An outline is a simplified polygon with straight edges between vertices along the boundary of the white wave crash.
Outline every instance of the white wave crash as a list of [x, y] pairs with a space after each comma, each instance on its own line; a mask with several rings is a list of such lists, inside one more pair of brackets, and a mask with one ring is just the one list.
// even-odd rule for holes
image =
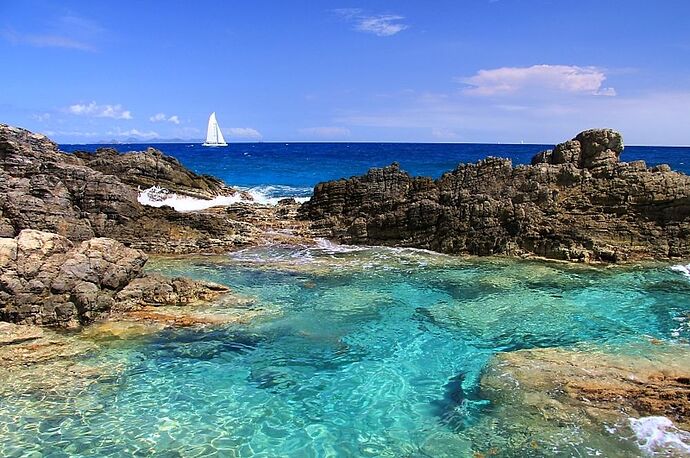
[[633, 418], [629, 418], [630, 426], [636, 436], [638, 445], [644, 452], [652, 455], [661, 452], [679, 452], [685, 454], [690, 454], [690, 433], [677, 428], [670, 419], [662, 416], [648, 416], [650, 417]]
[[[260, 188], [252, 188], [246, 189], [244, 194], [239, 192], [230, 196], [217, 196], [212, 199], [201, 199], [177, 194], [159, 186], [154, 186], [140, 191], [138, 197], [138, 202], [144, 205], [155, 207], [169, 206], [179, 212], [186, 212], [197, 211], [220, 206], [228, 206], [238, 203], [242, 203], [266, 205], [276, 205], [281, 199], [290, 198], [291, 196], [270, 197]], [[300, 203], [307, 201], [310, 197], [291, 197]], [[251, 198], [250, 200], [243, 196], [248, 194]]]
[[672, 270], [680, 272], [687, 277], [690, 278], [690, 264], [686, 265], [675, 265], [671, 267]]

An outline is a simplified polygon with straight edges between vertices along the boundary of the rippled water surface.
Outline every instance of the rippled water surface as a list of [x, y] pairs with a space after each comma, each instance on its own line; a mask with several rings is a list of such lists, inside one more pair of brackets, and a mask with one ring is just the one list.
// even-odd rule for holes
[[[652, 340], [683, 346], [690, 336], [688, 324], [690, 281], [667, 266], [597, 269], [525, 261], [461, 259], [413, 250], [375, 248], [350, 250], [326, 245], [313, 249], [278, 247], [249, 249], [228, 256], [154, 260], [149, 270], [219, 282], [231, 286], [235, 293], [252, 299], [242, 307], [262, 312], [247, 323], [165, 330], [125, 340], [98, 340], [95, 349], [74, 361], [99, 372], [97, 382], [80, 385], [67, 376], [52, 389], [32, 389], [27, 375], [22, 389], [0, 390], [0, 453], [17, 456], [87, 456], [104, 455], [219, 456], [525, 456], [505, 431], [487, 426], [495, 413], [478, 386], [482, 371], [494, 353], [533, 348], [605, 348], [622, 353], [644, 351]], [[633, 456], [642, 453], [632, 439], [605, 437], [596, 444], [560, 444], [557, 449], [536, 441], [532, 456]]]

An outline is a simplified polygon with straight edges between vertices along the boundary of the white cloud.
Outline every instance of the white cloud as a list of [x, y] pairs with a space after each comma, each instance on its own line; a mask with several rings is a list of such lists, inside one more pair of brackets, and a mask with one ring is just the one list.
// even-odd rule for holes
[[323, 127], [312, 127], [299, 129], [299, 133], [311, 139], [332, 140], [338, 140], [350, 137], [351, 133], [349, 129], [344, 127], [325, 126]]
[[618, 130], [623, 134], [626, 144], [690, 145], [690, 134], [687, 128], [687, 121], [690, 117], [690, 91], [660, 91], [612, 97], [574, 97], [568, 93], [546, 97], [534, 97], [529, 95], [510, 100], [511, 104], [497, 104], [493, 98], [475, 97], [458, 90], [443, 97], [428, 98], [422, 92], [413, 96], [401, 95], [394, 105], [376, 106], [362, 103], [362, 109], [342, 112], [330, 121], [339, 125], [357, 128], [358, 132], [374, 132], [375, 140], [415, 141], [440, 140], [432, 131], [441, 127], [451, 129], [466, 142], [494, 142], [517, 143], [523, 140], [529, 143], [556, 143], [571, 138], [580, 131], [596, 127], [610, 127]]
[[114, 131], [107, 132], [107, 135], [119, 137], [135, 137], [143, 139], [153, 139], [160, 138], [160, 136], [157, 132], [153, 131], [141, 131], [135, 128], [123, 131], [118, 128]]
[[157, 113], [149, 118], [150, 121], [153, 122], [158, 122], [165, 121], [166, 119], [166, 115], [163, 113]]
[[223, 129], [224, 133], [225, 133], [232, 138], [238, 139], [249, 140], [261, 140], [263, 136], [259, 131], [253, 128], [245, 127], [234, 127], [230, 128]]
[[399, 22], [405, 17], [397, 15], [382, 15], [380, 16], [374, 16], [362, 18], [359, 21], [356, 27], [359, 30], [366, 32], [372, 33], [378, 36], [392, 36], [406, 29], [408, 26]]
[[124, 110], [121, 105], [99, 105], [94, 101], [87, 104], [75, 104], [68, 107], [67, 111], [72, 114], [96, 117], [103, 117], [117, 119], [132, 119], [131, 112], [128, 110]]
[[2, 34], [6, 40], [13, 44], [24, 44], [41, 48], [49, 47], [71, 49], [92, 52], [96, 50], [93, 46], [83, 41], [67, 36], [55, 34], [22, 34], [8, 28], [2, 31]]
[[56, 135], [74, 137], [95, 137], [99, 135], [99, 134], [95, 132], [73, 131], [45, 131], [44, 134], [51, 136]]
[[50, 119], [51, 118], [51, 114], [49, 113], [38, 113], [40, 114], [36, 114], [32, 115], [32, 118], [40, 122], [44, 122]]
[[162, 113], [157, 113], [148, 119], [152, 122], [161, 122], [165, 121], [170, 122], [174, 124], [179, 125], [181, 121], [180, 121], [178, 116], [177, 115], [173, 115], [168, 117], [166, 114]]
[[373, 34], [382, 37], [394, 35], [408, 28], [407, 25], [401, 22], [406, 17], [395, 14], [385, 14], [371, 15], [365, 14], [363, 10], [358, 8], [342, 8], [333, 10], [337, 14], [349, 21], [354, 23], [354, 28], [360, 31]]
[[507, 95], [530, 91], [557, 91], [561, 92], [611, 96], [616, 96], [615, 88], [601, 86], [607, 77], [601, 68], [594, 67], [585, 67], [561, 65], [535, 65], [528, 67], [505, 67], [487, 70], [481, 70], [476, 74], [470, 77], [457, 78], [459, 82], [469, 85], [464, 91], [468, 95], [487, 96]]
[[[5, 28], [0, 33], [6, 40], [13, 44], [20, 44], [43, 48], [59, 48], [93, 52], [98, 50], [92, 43], [106, 31], [97, 23], [89, 19], [72, 15], [67, 15], [42, 21], [45, 30], [38, 32], [34, 29], [29, 33], [19, 32], [9, 27]], [[36, 23], [31, 24], [36, 28]]]
[[436, 128], [432, 128], [431, 134], [433, 138], [437, 139], [439, 141], [448, 141], [446, 142], [455, 141], [460, 141], [460, 135], [453, 131], [445, 128], [440, 128], [434, 127]]

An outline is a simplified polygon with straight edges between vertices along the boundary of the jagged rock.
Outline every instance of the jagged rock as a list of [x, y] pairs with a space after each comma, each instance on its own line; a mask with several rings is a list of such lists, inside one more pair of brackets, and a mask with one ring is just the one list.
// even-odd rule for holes
[[22, 229], [35, 229], [52, 232], [78, 242], [97, 237], [113, 238], [135, 248], [164, 253], [217, 252], [256, 242], [256, 238], [261, 232], [251, 225], [230, 219], [226, 213], [212, 210], [182, 214], [169, 207], [156, 208], [143, 206], [138, 201], [138, 191], [135, 185], [163, 184], [182, 194], [204, 198], [236, 191], [223, 185], [219, 180], [197, 175], [185, 169], [175, 160], [155, 150], [117, 155], [111, 150], [101, 150], [97, 155], [60, 153], [56, 144], [44, 136], [0, 123], [0, 237], [15, 237]]
[[78, 151], [73, 154], [83, 160], [85, 165], [104, 174], [116, 176], [124, 183], [144, 189], [154, 186], [160, 187], [180, 195], [184, 195], [202, 199], [211, 199], [217, 196], [237, 194], [237, 190], [227, 187], [220, 179], [206, 175], [199, 175], [185, 168], [177, 159], [165, 155], [154, 147], [142, 152], [130, 152], [122, 154], [111, 148], [99, 148], [93, 153]]
[[583, 131], [574, 139], [535, 156], [531, 166], [512, 166], [511, 160], [490, 157], [474, 164], [462, 164], [435, 181], [426, 177], [413, 177], [399, 169], [397, 164], [380, 169], [372, 169], [364, 176], [321, 183], [315, 187], [313, 198], [300, 208], [300, 216], [311, 221], [311, 228], [322, 236], [334, 238], [346, 243], [412, 246], [450, 253], [530, 255], [581, 262], [599, 261], [616, 262], [654, 258], [690, 257], [690, 177], [661, 166], [647, 168], [642, 160], [631, 163], [618, 162], [623, 146], [620, 134], [609, 129]]
[[[227, 287], [209, 282], [202, 282], [180, 277], [170, 278], [159, 275], [142, 275], [142, 269], [148, 258], [142, 251], [126, 247], [121, 243], [111, 239], [95, 238], [76, 245], [64, 237], [56, 234], [33, 230], [23, 230], [15, 239], [0, 238], [0, 321], [53, 326], [74, 326], [107, 317], [113, 312], [131, 311], [154, 305], [178, 306], [210, 301], [229, 291]], [[0, 345], [3, 340], [0, 326]]]
[[0, 239], [2, 251], [9, 254], [0, 265], [0, 321], [7, 321], [16, 323], [67, 326], [87, 323], [106, 315], [114, 304], [114, 295], [139, 275], [147, 259], [143, 252], [129, 248], [118, 242], [110, 239], [94, 239], [75, 245], [64, 237], [56, 234], [26, 229], [13, 239]]

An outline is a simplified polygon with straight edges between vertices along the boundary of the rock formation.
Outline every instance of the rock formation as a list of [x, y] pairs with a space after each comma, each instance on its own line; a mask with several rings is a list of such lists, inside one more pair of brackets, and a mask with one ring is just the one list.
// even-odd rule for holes
[[224, 286], [185, 279], [156, 276], [142, 276], [142, 269], [148, 258], [142, 251], [126, 247], [122, 243], [106, 238], [95, 238], [76, 244], [64, 237], [53, 233], [25, 229], [15, 238], [0, 238], [0, 320], [16, 323], [58, 326], [72, 326], [88, 323], [107, 316], [114, 307], [130, 309], [147, 305], [179, 305], [201, 300], [209, 300], [229, 290]]
[[690, 257], [690, 177], [670, 170], [666, 165], [648, 168], [643, 161], [618, 162], [623, 146], [620, 134], [609, 129], [583, 131], [573, 140], [557, 145], [554, 149], [537, 154], [530, 165], [512, 166], [511, 160], [490, 157], [473, 164], [462, 164], [436, 180], [425, 177], [411, 177], [396, 164], [380, 169], [371, 169], [366, 175], [322, 183], [315, 187], [313, 198], [300, 209], [301, 217], [312, 221], [312, 228], [323, 236], [335, 238], [345, 243], [395, 245], [425, 248], [448, 253], [534, 255], [564, 260], [617, 262], [654, 258]]
[[[228, 187], [219, 179], [206, 175], [199, 175], [185, 168], [177, 159], [165, 155], [160, 151], [150, 147], [145, 152], [129, 152], [121, 154], [113, 148], [99, 148], [94, 153], [79, 151], [72, 153], [83, 161], [85, 165], [106, 175], [111, 175], [119, 178], [123, 183], [144, 189], [154, 186], [158, 186], [180, 195], [184, 195], [201, 199], [211, 199], [217, 196], [233, 195], [239, 191]], [[250, 195], [245, 198], [251, 199]]]
[[690, 354], [686, 346], [680, 346], [647, 350], [644, 356], [605, 353], [594, 351], [580, 351], [550, 348], [502, 353], [495, 356], [484, 372], [481, 379], [481, 396], [501, 407], [506, 403], [516, 407], [514, 411], [523, 414], [534, 411], [546, 420], [556, 421], [573, 420], [578, 416], [602, 423], [633, 417], [656, 416], [665, 416], [684, 429], [690, 428]]
[[159, 253], [178, 253], [220, 251], [254, 242], [260, 231], [251, 225], [229, 218], [225, 212], [214, 209], [191, 213], [180, 213], [168, 207], [155, 208], [142, 206], [137, 200], [138, 191], [135, 185], [147, 186], [156, 183], [167, 186], [173, 191], [202, 198], [237, 192], [214, 179], [197, 175], [184, 169], [177, 161], [151, 149], [145, 153], [117, 155], [111, 150], [103, 150], [91, 156], [85, 153], [74, 155], [60, 152], [56, 144], [43, 135], [0, 124], [0, 237], [15, 237], [22, 229], [35, 229], [52, 232], [64, 236], [73, 241], [82, 241], [97, 237], [106, 237], [118, 240], [131, 247]]

